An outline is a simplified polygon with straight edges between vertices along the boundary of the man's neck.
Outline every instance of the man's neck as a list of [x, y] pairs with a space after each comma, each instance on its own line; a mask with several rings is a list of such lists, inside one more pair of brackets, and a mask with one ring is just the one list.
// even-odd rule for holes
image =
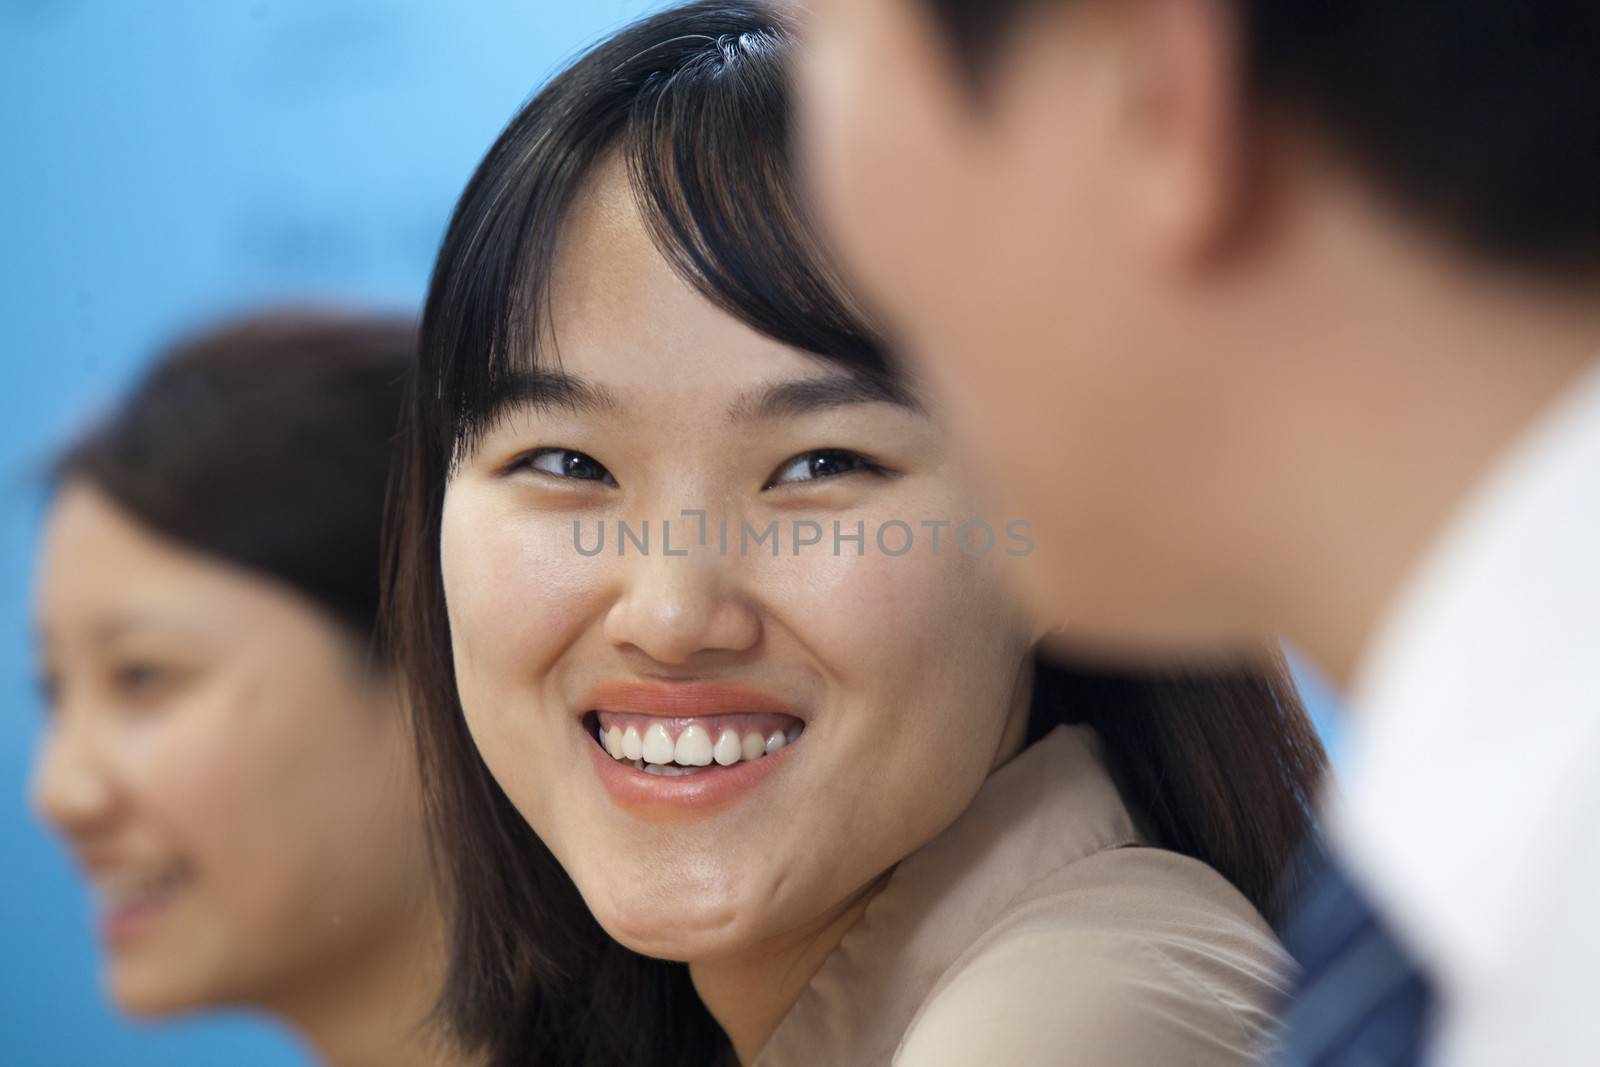
[[1340, 276], [1315, 278], [1312, 284], [1331, 296], [1302, 321], [1293, 381], [1279, 380], [1255, 402], [1277, 410], [1272, 481], [1278, 500], [1266, 502], [1263, 541], [1250, 547], [1264, 563], [1258, 595], [1278, 625], [1336, 680], [1348, 687], [1374, 634], [1407, 582], [1463, 503], [1519, 438], [1552, 409], [1586, 371], [1600, 364], [1600, 300], [1575, 288], [1568, 292], [1468, 264], [1457, 252], [1420, 250], [1378, 228], [1364, 235], [1359, 224], [1335, 213], [1323, 226], [1342, 230], [1323, 239], [1342, 243], [1324, 261], [1339, 264]]

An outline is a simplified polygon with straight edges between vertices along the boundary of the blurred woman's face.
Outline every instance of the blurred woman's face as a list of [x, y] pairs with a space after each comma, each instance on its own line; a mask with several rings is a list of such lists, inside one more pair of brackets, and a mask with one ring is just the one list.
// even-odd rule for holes
[[94, 888], [99, 932], [106, 950], [109, 992], [125, 1011], [151, 1015], [220, 1004], [283, 1005], [343, 973], [421, 905], [425, 858], [403, 719], [391, 686], [364, 673], [359, 644], [323, 611], [280, 585], [175, 545], [144, 529], [95, 489], [69, 483], [56, 500], [44, 536], [37, 604], [41, 665], [50, 710], [35, 769], [34, 801], [42, 816], [68, 844]]
[[[450, 479], [442, 512], [442, 566], [461, 702], [479, 750], [499, 783], [575, 881], [599, 921], [624, 945], [661, 958], [704, 961], [819, 927], [964, 811], [990, 771], [1021, 744], [1033, 641], [1003, 593], [994, 556], [958, 548], [958, 527], [982, 513], [934, 421], [923, 413], [859, 390], [839, 366], [778, 344], [723, 313], [681, 281], [650, 243], [620, 167], [605, 168], [568, 223], [553, 284], [551, 329], [561, 377], [522, 383]], [[949, 522], [936, 553], [927, 523]], [[864, 542], [833, 540], [836, 520], [847, 537], [864, 528]], [[648, 551], [636, 540], [648, 521]], [[635, 538], [619, 542], [619, 521]]]

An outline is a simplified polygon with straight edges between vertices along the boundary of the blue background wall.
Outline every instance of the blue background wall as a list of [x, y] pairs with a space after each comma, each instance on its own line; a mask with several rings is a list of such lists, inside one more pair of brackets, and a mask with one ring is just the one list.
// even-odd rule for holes
[[4, 389], [0, 396], [0, 857], [0, 1063], [28, 1067], [233, 1065], [279, 1067], [307, 1062], [289, 1038], [257, 1021], [230, 1019], [136, 1028], [119, 1021], [100, 1000], [86, 897], [61, 853], [34, 824], [23, 802], [38, 718], [32, 686], [27, 600], [39, 501], [34, 475], [53, 445], [109, 400], [144, 359], [179, 330], [237, 309], [284, 298], [317, 298], [414, 308], [451, 204], [481, 153], [528, 93], [584, 43], [655, 4], [637, 0], [381, 0], [97, 0], [0, 0], [0, 339]]

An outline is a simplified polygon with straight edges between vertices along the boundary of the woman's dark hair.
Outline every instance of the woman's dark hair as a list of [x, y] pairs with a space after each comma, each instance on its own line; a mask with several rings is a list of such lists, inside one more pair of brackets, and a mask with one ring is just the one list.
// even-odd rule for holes
[[[786, 68], [794, 38], [781, 13], [754, 2], [702, 2], [642, 19], [577, 60], [524, 108], [492, 147], [460, 199], [438, 258], [424, 315], [420, 359], [391, 525], [389, 617], [411, 688], [434, 841], [457, 908], [451, 964], [442, 1007], [456, 1037], [497, 1064], [705, 1064], [718, 1061], [727, 1044], [696, 996], [683, 966], [635, 956], [605, 937], [570, 880], [493, 779], [466, 729], [456, 687], [438, 549], [443, 495], [455, 463], [549, 353], [539, 346], [553, 263], [564, 220], [603, 160], [622, 159], [647, 226], [664, 257], [699, 292], [752, 327], [897, 393], [906, 391], [883, 345], [860, 320], [812, 241], [792, 184]], [[1210, 862], [1267, 912], [1274, 910], [1274, 883], [1307, 831], [1307, 800], [1322, 766], [1322, 752], [1279, 663], [1256, 670], [1158, 679], [1095, 677], [1040, 664], [1034, 735], [1059, 722], [1087, 722], [1101, 730], [1114, 769], [1156, 842]]]
[[282, 582], [326, 609], [364, 640], [378, 630], [383, 519], [391, 453], [416, 348], [416, 328], [412, 320], [304, 310], [282, 310], [237, 320], [182, 341], [162, 355], [111, 414], [54, 461], [52, 480], [57, 487], [79, 482], [91, 486], [150, 529], [197, 551]]
[[[1243, 81], [1252, 106], [1289, 112], [1323, 131], [1407, 207], [1483, 253], [1551, 272], [1594, 273], [1600, 267], [1600, 5], [1586, 0], [1229, 0], [1239, 23]], [[1026, 10], [1074, 0], [924, 0], [964, 66], [978, 77]]]

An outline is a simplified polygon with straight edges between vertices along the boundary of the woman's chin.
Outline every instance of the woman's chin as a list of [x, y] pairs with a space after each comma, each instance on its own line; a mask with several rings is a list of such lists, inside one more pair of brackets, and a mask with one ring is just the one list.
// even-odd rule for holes
[[219, 999], [207, 995], [192, 982], [172, 973], [160, 973], [151, 968], [135, 968], [113, 965], [105, 977], [106, 994], [119, 1012], [126, 1017], [143, 1020], [158, 1020], [216, 1007]]
[[698, 962], [739, 954], [757, 941], [738, 909], [709, 908], [700, 906], [671, 909], [652, 908], [597, 916], [602, 926], [612, 938], [630, 950], [648, 957], [679, 962]]

